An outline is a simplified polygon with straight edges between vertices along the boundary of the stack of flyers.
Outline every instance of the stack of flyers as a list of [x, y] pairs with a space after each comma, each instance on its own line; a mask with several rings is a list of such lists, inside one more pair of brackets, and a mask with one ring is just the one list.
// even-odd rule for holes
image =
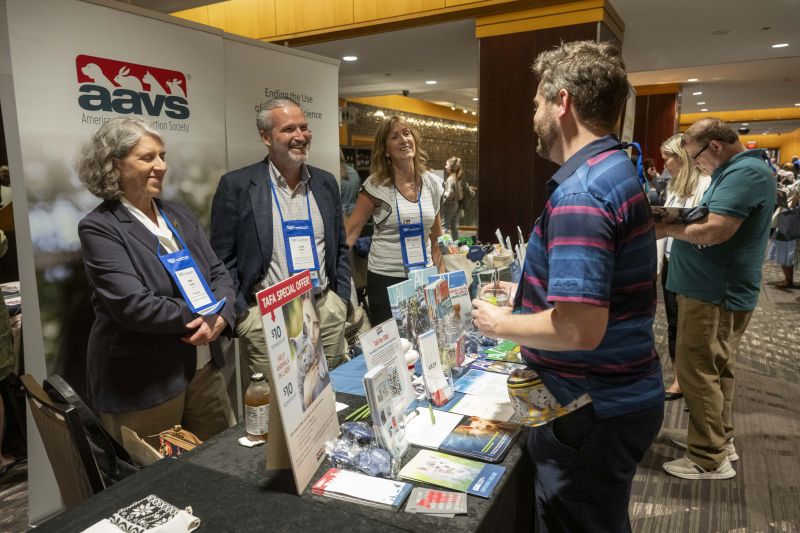
[[467, 514], [467, 495], [463, 493], [415, 487], [412, 491], [405, 509], [406, 512], [449, 518], [453, 517], [457, 514]]
[[385, 509], [398, 510], [412, 489], [412, 485], [408, 483], [369, 476], [355, 472], [331, 468], [312, 486], [312, 493], [318, 495]]
[[485, 498], [489, 498], [506, 470], [504, 466], [488, 464], [439, 452], [423, 449], [402, 468], [399, 474], [400, 478], [432, 484]]

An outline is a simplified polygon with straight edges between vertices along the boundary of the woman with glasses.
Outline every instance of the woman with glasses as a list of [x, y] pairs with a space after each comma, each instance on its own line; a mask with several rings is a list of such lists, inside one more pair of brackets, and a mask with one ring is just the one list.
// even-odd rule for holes
[[[660, 148], [665, 167], [673, 176], [668, 185], [664, 207], [690, 208], [698, 205], [711, 180], [710, 176], [701, 174], [694, 164], [685, 148], [681, 144], [682, 134], [677, 134], [664, 141]], [[678, 317], [678, 308], [676, 294], [666, 288], [669, 259], [672, 242], [672, 238], [668, 237], [657, 241], [658, 261], [658, 271], [661, 277], [668, 328], [668, 345], [670, 358], [674, 365], [676, 354], [676, 344]], [[680, 399], [683, 395], [676, 375], [674, 381], [665, 391], [665, 401]]]

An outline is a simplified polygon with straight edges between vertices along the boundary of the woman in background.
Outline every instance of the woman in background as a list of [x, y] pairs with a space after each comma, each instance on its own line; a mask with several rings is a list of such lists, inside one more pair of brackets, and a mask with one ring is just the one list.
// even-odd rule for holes
[[[668, 185], [665, 207], [690, 208], [698, 205], [711, 180], [710, 176], [701, 176], [684, 147], [681, 144], [682, 134], [677, 134], [666, 140], [661, 146], [661, 153], [665, 166], [673, 176]], [[668, 328], [668, 346], [670, 358], [674, 366], [676, 355], [676, 343], [678, 316], [678, 308], [676, 294], [666, 288], [669, 258], [673, 238], [667, 237], [657, 241], [658, 263], [658, 271], [661, 277]], [[674, 381], [665, 391], [665, 401], [680, 399], [683, 395], [676, 375]]]
[[235, 423], [222, 372], [223, 354], [215, 339], [235, 322], [233, 283], [224, 264], [217, 258], [195, 216], [184, 205], [159, 199], [167, 167], [163, 140], [157, 131], [140, 119], [125, 118], [106, 121], [82, 149], [75, 166], [79, 177], [90, 192], [104, 201], [80, 221], [78, 228], [84, 265], [92, 292], [95, 319], [89, 338], [87, 359], [90, 400], [113, 435], [120, 440], [123, 424], [145, 438], [180, 424], [204, 441]]
[[375, 326], [392, 317], [386, 287], [407, 280], [407, 271], [440, 264], [441, 253], [436, 242], [442, 232], [439, 215], [442, 189], [425, 166], [426, 154], [421, 150], [419, 133], [404, 118], [393, 116], [384, 120], [376, 132], [371, 159], [371, 174], [364, 183], [351, 216], [346, 225], [348, 246], [353, 246], [370, 216], [374, 224], [374, 232], [368, 260], [367, 289], [370, 322]]
[[450, 234], [454, 241], [458, 239], [460, 212], [464, 196], [462, 177], [463, 172], [461, 159], [455, 156], [448, 159], [445, 165], [445, 170], [446, 178], [444, 182], [444, 190], [442, 200], [442, 217], [443, 231]]

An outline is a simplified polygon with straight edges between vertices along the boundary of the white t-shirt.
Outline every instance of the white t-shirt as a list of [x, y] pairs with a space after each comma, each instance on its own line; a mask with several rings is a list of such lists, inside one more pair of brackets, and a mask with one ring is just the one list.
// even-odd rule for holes
[[442, 187], [429, 172], [422, 175], [422, 187], [419, 206], [416, 202], [409, 202], [393, 185], [381, 186], [375, 184], [374, 175], [365, 180], [363, 190], [381, 202], [371, 216], [375, 225], [368, 261], [368, 270], [378, 274], [394, 277], [406, 277], [407, 273], [404, 266], [399, 234], [398, 217], [395, 211], [398, 207], [401, 223], [420, 223], [420, 204], [422, 208], [423, 231], [427, 258], [427, 266], [433, 266], [429, 234], [438, 214], [442, 193]]
[[[164, 220], [160, 212], [153, 201], [153, 208], [156, 212], [158, 224], [154, 224], [150, 218], [125, 198], [123, 197], [120, 202], [130, 211], [132, 215], [148, 229], [152, 233], [156, 236], [162, 248], [161, 253], [172, 253], [179, 250], [179, 246], [174, 236]], [[211, 361], [211, 353], [209, 345], [197, 346], [197, 369], [203, 368], [207, 363]]]

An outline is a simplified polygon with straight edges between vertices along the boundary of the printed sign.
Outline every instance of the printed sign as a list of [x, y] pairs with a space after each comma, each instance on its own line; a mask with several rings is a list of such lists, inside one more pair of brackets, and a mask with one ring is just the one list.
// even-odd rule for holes
[[[312, 292], [312, 281], [308, 271], [304, 271], [257, 293], [270, 364], [272, 390], [278, 410], [270, 413], [270, 443], [268, 447], [267, 470], [292, 467], [298, 494], [301, 494], [324, 459], [324, 444], [339, 435], [334, 396], [320, 336], [320, 322]], [[288, 450], [290, 465], [281, 460]], [[274, 438], [281, 434], [284, 438]]]

